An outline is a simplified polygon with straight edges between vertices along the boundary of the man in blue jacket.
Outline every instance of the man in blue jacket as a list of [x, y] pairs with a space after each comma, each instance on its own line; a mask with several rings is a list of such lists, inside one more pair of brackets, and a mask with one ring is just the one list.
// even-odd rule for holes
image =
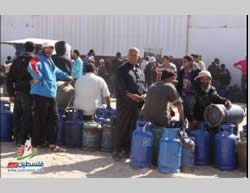
[[56, 100], [55, 101], [57, 90], [56, 79], [66, 80], [68, 81], [73, 80], [71, 76], [57, 68], [51, 58], [52, 52], [53, 54], [54, 45], [49, 42], [45, 42], [42, 46], [42, 50], [41, 54], [36, 56], [31, 59], [27, 69], [31, 75], [33, 79], [31, 82], [31, 88], [30, 92], [33, 98], [34, 104], [34, 112], [32, 133], [31, 140], [32, 146], [35, 148], [45, 144], [47, 142], [49, 145], [49, 150], [55, 152], [60, 150], [56, 145], [56, 130], [58, 123], [58, 118]]

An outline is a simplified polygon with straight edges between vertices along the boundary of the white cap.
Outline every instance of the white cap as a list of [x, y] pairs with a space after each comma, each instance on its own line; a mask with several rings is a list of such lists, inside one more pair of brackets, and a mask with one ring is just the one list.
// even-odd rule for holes
[[90, 61], [95, 61], [94, 56], [91, 56], [87, 59]]
[[104, 62], [104, 59], [100, 59], [99, 62]]
[[154, 56], [149, 58], [149, 63], [151, 63], [156, 62], [156, 58]]
[[54, 44], [51, 42], [45, 42], [42, 44], [42, 48], [51, 47], [55, 48], [54, 47]]
[[195, 77], [195, 80], [202, 77], [210, 77], [208, 78], [212, 79], [211, 73], [208, 71], [200, 71], [197, 77]]

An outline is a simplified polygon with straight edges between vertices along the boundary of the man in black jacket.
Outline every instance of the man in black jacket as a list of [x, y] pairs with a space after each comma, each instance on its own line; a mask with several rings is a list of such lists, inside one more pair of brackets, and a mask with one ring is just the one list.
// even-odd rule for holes
[[64, 41], [57, 41], [55, 45], [56, 54], [54, 55], [52, 55], [53, 62], [54, 62], [56, 66], [64, 72], [65, 72], [69, 75], [73, 74], [72, 73], [72, 61], [68, 58], [66, 56], [66, 42]]
[[204, 121], [204, 112], [207, 106], [211, 104], [224, 104], [227, 108], [231, 108], [232, 104], [229, 100], [223, 97], [222, 97], [217, 93], [216, 88], [211, 85], [212, 77], [209, 71], [201, 71], [197, 77], [196, 78], [197, 80], [198, 78], [200, 82], [198, 87], [196, 87], [196, 103], [194, 111], [194, 118], [193, 123], [195, 126], [198, 122], [199, 121]]
[[120, 66], [117, 71], [117, 77], [120, 77], [117, 80], [117, 95], [116, 108], [117, 112], [116, 123], [116, 127], [113, 131], [113, 152], [112, 156], [114, 160], [119, 161], [123, 157], [128, 157], [129, 155], [131, 134], [136, 127], [136, 121], [139, 116], [139, 112], [144, 102], [144, 94], [146, 93], [145, 80], [144, 75], [138, 64], [138, 58], [140, 54], [138, 48], [130, 48], [128, 56], [128, 62]]
[[112, 61], [111, 68], [111, 76], [112, 84], [111, 95], [114, 97], [116, 97], [116, 80], [117, 82], [116, 78], [117, 70], [119, 67], [123, 62], [122, 57], [120, 52], [117, 52], [115, 57]]
[[[216, 88], [211, 85], [212, 77], [209, 71], [201, 71], [197, 77], [195, 78], [199, 80], [200, 84], [199, 85], [196, 89], [196, 103], [194, 111], [194, 119], [192, 122], [192, 128], [196, 128], [200, 127], [198, 125], [199, 121], [204, 121], [204, 112], [207, 106], [211, 104], [224, 104], [229, 110], [232, 106], [232, 103], [227, 99], [218, 95], [216, 91]], [[213, 164], [214, 158], [213, 159], [214, 152], [214, 136], [215, 136], [217, 132], [217, 128], [215, 127], [216, 128], [207, 127], [207, 131], [208, 131], [210, 135], [211, 155], [211, 160]]]
[[14, 116], [16, 131], [16, 142], [18, 146], [24, 145], [27, 138], [30, 133], [32, 125], [32, 99], [30, 93], [30, 82], [32, 78], [28, 72], [27, 67], [29, 64], [30, 59], [31, 59], [35, 52], [35, 44], [31, 42], [27, 42], [24, 44], [25, 52], [23, 53], [13, 61], [13, 63], [7, 76], [7, 89], [9, 94], [10, 102], [14, 102]]
[[185, 117], [188, 119], [189, 123], [191, 123], [193, 119], [194, 107], [196, 102], [195, 95], [195, 86], [196, 88], [198, 83], [195, 79], [195, 78], [198, 74], [200, 71], [199, 67], [194, 63], [193, 62], [193, 58], [190, 56], [185, 56], [183, 59], [183, 66], [180, 71], [178, 77], [178, 82], [177, 89], [180, 95], [183, 99], [183, 104]]

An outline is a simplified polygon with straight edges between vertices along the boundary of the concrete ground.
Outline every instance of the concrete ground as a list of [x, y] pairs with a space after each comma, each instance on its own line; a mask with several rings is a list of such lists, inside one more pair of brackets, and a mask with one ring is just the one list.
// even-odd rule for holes
[[[148, 168], [136, 170], [129, 167], [129, 159], [123, 160], [120, 162], [114, 162], [111, 157], [111, 153], [97, 152], [88, 152], [80, 149], [66, 148], [67, 152], [61, 153], [49, 153], [47, 149], [40, 149], [36, 155], [29, 159], [23, 160], [29, 162], [43, 162], [44, 166], [40, 172], [26, 172], [22, 171], [9, 172], [7, 166], [9, 162], [17, 162], [17, 147], [11, 142], [1, 142], [1, 177], [4, 178], [245, 178], [246, 174], [237, 169], [232, 171], [220, 171], [211, 166], [196, 166], [194, 172], [190, 173], [162, 174], [158, 172], [157, 168]], [[247, 122], [245, 118], [244, 121], [240, 124], [239, 128]], [[112, 107], [115, 107], [115, 100], [112, 98]], [[1, 100], [8, 100], [8, 98], [1, 98]]]

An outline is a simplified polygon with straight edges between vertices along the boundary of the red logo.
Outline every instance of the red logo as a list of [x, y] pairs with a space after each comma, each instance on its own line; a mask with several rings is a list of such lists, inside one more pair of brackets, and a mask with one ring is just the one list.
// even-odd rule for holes
[[9, 162], [7, 168], [17, 168], [18, 166], [18, 162]]

